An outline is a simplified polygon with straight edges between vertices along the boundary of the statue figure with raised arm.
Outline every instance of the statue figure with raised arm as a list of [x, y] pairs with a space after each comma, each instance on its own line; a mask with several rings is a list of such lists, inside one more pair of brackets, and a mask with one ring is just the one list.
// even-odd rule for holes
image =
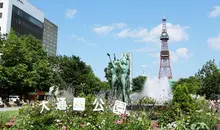
[[129, 80], [131, 79], [129, 78], [130, 72], [130, 62], [129, 55], [128, 53], [124, 53], [123, 52], [122, 57], [119, 63], [121, 71], [120, 78], [122, 90], [122, 100], [123, 102], [127, 102], [128, 103], [130, 99], [129, 96], [129, 92], [130, 84]]
[[106, 76], [109, 82], [113, 92], [113, 98], [116, 99], [117, 97], [117, 84], [118, 78], [117, 74], [118, 64], [117, 66], [118, 62], [116, 59], [116, 57], [114, 54], [114, 58], [113, 62], [112, 60], [109, 53], [106, 54], [110, 57], [109, 58], [110, 62], [109, 65], [107, 69], [107, 73], [106, 75], [108, 76]]

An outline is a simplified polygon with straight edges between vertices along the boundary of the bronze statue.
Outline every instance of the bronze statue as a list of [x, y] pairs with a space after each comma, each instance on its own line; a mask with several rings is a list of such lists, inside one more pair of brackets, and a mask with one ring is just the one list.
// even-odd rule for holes
[[110, 62], [107, 68], [105, 68], [106, 77], [111, 87], [113, 94], [113, 99], [116, 100], [116, 99], [120, 100], [120, 99], [124, 102], [128, 103], [130, 101], [129, 96], [130, 80], [129, 75], [130, 77], [130, 61], [129, 54], [127, 53], [123, 53], [121, 59], [119, 60], [117, 60], [115, 54], [114, 55], [114, 60], [112, 61], [109, 53], [106, 54], [109, 56]]

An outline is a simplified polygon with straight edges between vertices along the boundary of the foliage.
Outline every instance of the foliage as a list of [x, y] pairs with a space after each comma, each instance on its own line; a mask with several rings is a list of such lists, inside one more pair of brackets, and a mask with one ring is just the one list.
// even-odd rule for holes
[[177, 86], [174, 92], [173, 98], [173, 102], [174, 106], [178, 106], [179, 109], [185, 114], [189, 112], [189, 113], [193, 111], [195, 109], [193, 105], [193, 101], [191, 95], [189, 93], [188, 89], [185, 85], [181, 86], [182, 85], [178, 86]]
[[220, 71], [215, 63], [215, 60], [211, 60], [207, 62], [203, 65], [202, 69], [199, 70], [195, 75], [196, 76], [191, 76], [188, 78], [181, 78], [178, 82], [174, 83], [174, 86], [173, 91], [175, 90], [176, 86], [181, 85], [185, 85], [187, 86], [190, 93], [193, 94], [198, 94], [202, 96], [205, 95], [207, 99], [215, 99], [220, 98]]
[[30, 35], [28, 36], [24, 36], [18, 37], [12, 29], [8, 36], [7, 40], [1, 39], [0, 42], [0, 51], [3, 55], [1, 56], [0, 65], [0, 81], [1, 85], [0, 87], [11, 91], [12, 93], [23, 94], [27, 92], [38, 90], [43, 91], [48, 91], [50, 86], [56, 86], [62, 89], [66, 88], [71, 87], [75, 89], [76, 95], [82, 92], [86, 93], [84, 94], [96, 93], [102, 90], [104, 91], [110, 88], [106, 82], [102, 82], [99, 78], [95, 76], [90, 66], [86, 65], [87, 64], [79, 59], [81, 58], [74, 56], [68, 57], [66, 56], [48, 57], [44, 51], [42, 47], [42, 42]]
[[182, 116], [181, 118], [171, 123], [167, 124], [164, 124], [160, 126], [167, 129], [169, 128], [170, 129], [174, 128], [178, 130], [188, 129], [191, 130], [207, 130], [214, 129], [215, 125], [217, 122], [216, 118], [215, 117], [216, 115], [209, 113], [204, 112], [206, 111], [195, 111], [191, 116], [187, 115]]
[[8, 122], [14, 117], [18, 115], [18, 111], [7, 111], [5, 112], [0, 112], [0, 129], [5, 127], [6, 123]]
[[137, 77], [132, 79], [132, 91], [134, 92], [138, 92], [142, 91], [146, 80], [147, 80], [147, 77], [145, 76], [139, 76]]
[[163, 124], [164, 122], [165, 124], [173, 122], [182, 118], [182, 116], [186, 115], [190, 115], [194, 112], [195, 108], [192, 98], [188, 91], [187, 87], [184, 85], [180, 85], [178, 86], [177, 86], [173, 94], [173, 99], [171, 103], [167, 105], [169, 105], [169, 107], [168, 111], [164, 112], [163, 116], [161, 117], [159, 122]]
[[173, 87], [173, 91], [175, 91], [175, 88], [179, 85], [184, 85], [188, 88], [189, 92], [189, 93], [193, 94], [197, 94], [197, 93], [199, 89], [199, 83], [198, 79], [193, 76], [188, 77], [190, 78], [182, 78], [178, 80], [178, 81], [174, 83]]
[[[138, 104], [155, 104], [156, 102], [156, 100], [150, 97], [144, 96], [144, 97], [138, 100]], [[134, 103], [136, 103], [135, 101]]]
[[215, 60], [211, 60], [207, 62], [205, 63], [207, 64], [203, 65], [202, 69], [200, 69], [196, 75], [196, 77], [199, 81], [200, 88], [198, 92], [198, 94], [203, 95], [205, 95], [207, 99], [213, 99], [220, 98], [219, 96], [220, 94], [220, 71], [215, 63]]
[[209, 106], [210, 106], [209, 102], [203, 97], [198, 95], [191, 95], [193, 100], [193, 104], [195, 104], [195, 110], [199, 111], [202, 110], [206, 112], [209, 112], [210, 110]]
[[190, 128], [193, 130], [209, 130], [209, 127], [205, 124], [207, 123], [201, 122], [197, 122], [199, 123], [192, 124]]
[[[74, 111], [72, 110], [72, 106], [70, 105], [68, 110], [66, 111], [62, 111], [56, 110], [54, 109], [52, 104], [49, 105], [50, 111], [46, 111], [46, 110], [41, 114], [40, 115], [41, 106], [37, 105], [33, 106], [29, 106], [23, 107], [20, 111], [19, 109], [19, 114], [16, 121], [14, 126], [10, 128], [12, 128], [17, 129], [15, 128], [33, 130], [39, 129], [52, 130], [59, 130], [63, 127], [65, 127], [69, 130], [92, 130], [90, 129], [98, 130], [102, 129], [107, 130], [119, 129], [126, 130], [144, 130], [150, 128], [151, 124], [146, 113], [142, 112], [134, 112], [136, 113], [131, 112], [128, 117], [126, 114], [120, 116], [115, 114], [110, 111], [108, 107], [105, 107], [105, 111], [103, 112], [95, 112], [93, 111], [94, 107], [93, 102], [95, 98], [94, 96], [90, 95], [89, 94], [86, 98], [86, 110], [81, 112]], [[85, 95], [80, 93], [80, 97], [84, 97]], [[109, 102], [105, 102], [106, 105]]]
[[55, 80], [56, 81], [54, 85], [59, 87], [59, 89], [65, 89], [69, 87], [74, 88], [76, 93], [74, 94], [78, 95], [83, 92], [84, 93], [87, 95], [89, 94], [96, 93], [102, 90], [107, 90], [108, 88], [108, 84], [105, 82], [100, 81], [100, 79], [95, 76], [90, 66], [86, 65], [86, 63], [82, 61], [79, 57], [75, 56], [67, 57], [69, 56], [57, 56], [55, 57], [50, 57], [49, 60], [52, 67], [54, 71], [54, 75], [53, 76]]
[[[206, 130], [213, 129], [215, 125], [218, 121], [217, 117], [219, 116], [215, 113], [211, 113], [210, 111], [208, 102], [204, 97], [192, 95], [189, 97], [186, 86], [177, 86], [176, 90], [175, 88], [174, 96], [173, 100], [171, 104], [169, 104], [169, 108], [167, 112], [166, 111], [160, 119], [159, 118], [159, 123], [162, 128], [165, 129], [174, 128], [178, 130], [187, 129], [192, 130], [199, 129]], [[173, 103], [175, 102], [176, 104]]]
[[2, 73], [2, 84], [4, 88], [11, 90], [16, 93], [20, 93], [18, 94], [24, 93], [28, 91], [39, 90], [49, 90], [47, 89], [51, 86], [52, 78], [52, 71], [50, 68], [47, 58], [47, 56], [42, 47], [42, 44], [40, 40], [36, 39], [32, 36], [31, 35], [24, 37], [20, 37], [16, 36], [13, 30], [12, 30], [8, 36], [8, 39], [4, 42], [4, 46], [2, 48], [2, 54], [1, 58], [2, 62], [1, 61], [2, 69], [0, 66]]

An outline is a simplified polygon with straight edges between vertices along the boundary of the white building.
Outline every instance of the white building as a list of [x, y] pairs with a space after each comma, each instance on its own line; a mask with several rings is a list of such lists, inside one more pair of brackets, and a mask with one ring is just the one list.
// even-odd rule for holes
[[[58, 27], [50, 21], [51, 26], [53, 25], [54, 28], [51, 32], [51, 29], [47, 26], [49, 26], [47, 21], [45, 24], [45, 20], [44, 13], [40, 10], [31, 4], [26, 0], [0, 0], [0, 30], [1, 34], [8, 34], [12, 28], [16, 33], [18, 35], [28, 35], [30, 34], [34, 36], [43, 42], [44, 49], [51, 55], [52, 54], [56, 54], [57, 39], [57, 35]], [[52, 33], [54, 34], [52, 38], [48, 37], [48, 33]]]
[[[20, 9], [36, 19], [41, 22], [44, 23], [44, 13], [37, 8], [32, 5], [25, 0], [0, 0], [0, 21], [1, 33], [9, 33], [10, 29], [11, 29], [12, 19], [13, 8], [14, 6]], [[31, 17], [30, 20], [31, 22]]]

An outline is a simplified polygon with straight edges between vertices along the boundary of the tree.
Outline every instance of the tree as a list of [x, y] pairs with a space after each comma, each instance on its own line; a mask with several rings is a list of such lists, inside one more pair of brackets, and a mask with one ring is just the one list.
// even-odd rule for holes
[[59, 87], [59, 89], [66, 89], [69, 87], [74, 88], [76, 96], [77, 95], [81, 93], [90, 94], [99, 92], [99, 91], [108, 89], [108, 84], [105, 82], [101, 82], [100, 79], [95, 76], [90, 66], [86, 65], [86, 63], [82, 61], [81, 60], [79, 57], [75, 56], [67, 57], [69, 56], [58, 56], [54, 57], [50, 57], [50, 64], [52, 65], [54, 72], [54, 79], [56, 79], [56, 83], [54, 85]]
[[16, 36], [13, 30], [12, 29], [9, 35], [8, 34], [8, 38], [5, 42], [3, 47], [2, 48], [2, 63], [1, 61], [2, 69], [2, 86], [6, 89], [14, 91], [12, 92], [21, 94], [30, 91], [39, 90], [43, 90], [47, 91], [50, 86], [51, 86], [52, 78], [52, 71], [48, 61], [47, 56], [42, 47], [42, 42], [39, 40], [30, 35], [25, 37], [24, 36], [20, 37]]
[[187, 88], [190, 94], [197, 94], [197, 93], [199, 89], [199, 82], [197, 78], [193, 76], [188, 77], [190, 78], [182, 78], [178, 80], [178, 81], [174, 83], [173, 87], [173, 91], [175, 91], [176, 87], [179, 85], [185, 85]]
[[3, 81], [2, 71], [3, 69], [2, 62], [3, 64], [2, 57], [3, 47], [5, 43], [5, 39], [0, 33], [0, 75], [1, 73], [0, 78], [0, 87], [1, 89], [1, 85]]
[[205, 95], [207, 99], [215, 99], [220, 97], [218, 97], [220, 94], [220, 71], [215, 63], [215, 60], [211, 60], [209, 61], [205, 63], [207, 64], [203, 65], [202, 69], [200, 69], [196, 75], [197, 80], [198, 79], [200, 87], [198, 93], [201, 95]]
[[193, 110], [194, 110], [193, 101], [191, 96], [186, 85], [178, 85], [175, 90], [173, 94], [173, 105], [176, 106], [174, 105], [178, 106], [178, 107], [181, 111], [185, 113], [190, 112]]
[[147, 77], [145, 76], [139, 76], [137, 77], [132, 79], [132, 86], [133, 84], [132, 89], [133, 92], [138, 92], [142, 91], [146, 80], [147, 80]]

